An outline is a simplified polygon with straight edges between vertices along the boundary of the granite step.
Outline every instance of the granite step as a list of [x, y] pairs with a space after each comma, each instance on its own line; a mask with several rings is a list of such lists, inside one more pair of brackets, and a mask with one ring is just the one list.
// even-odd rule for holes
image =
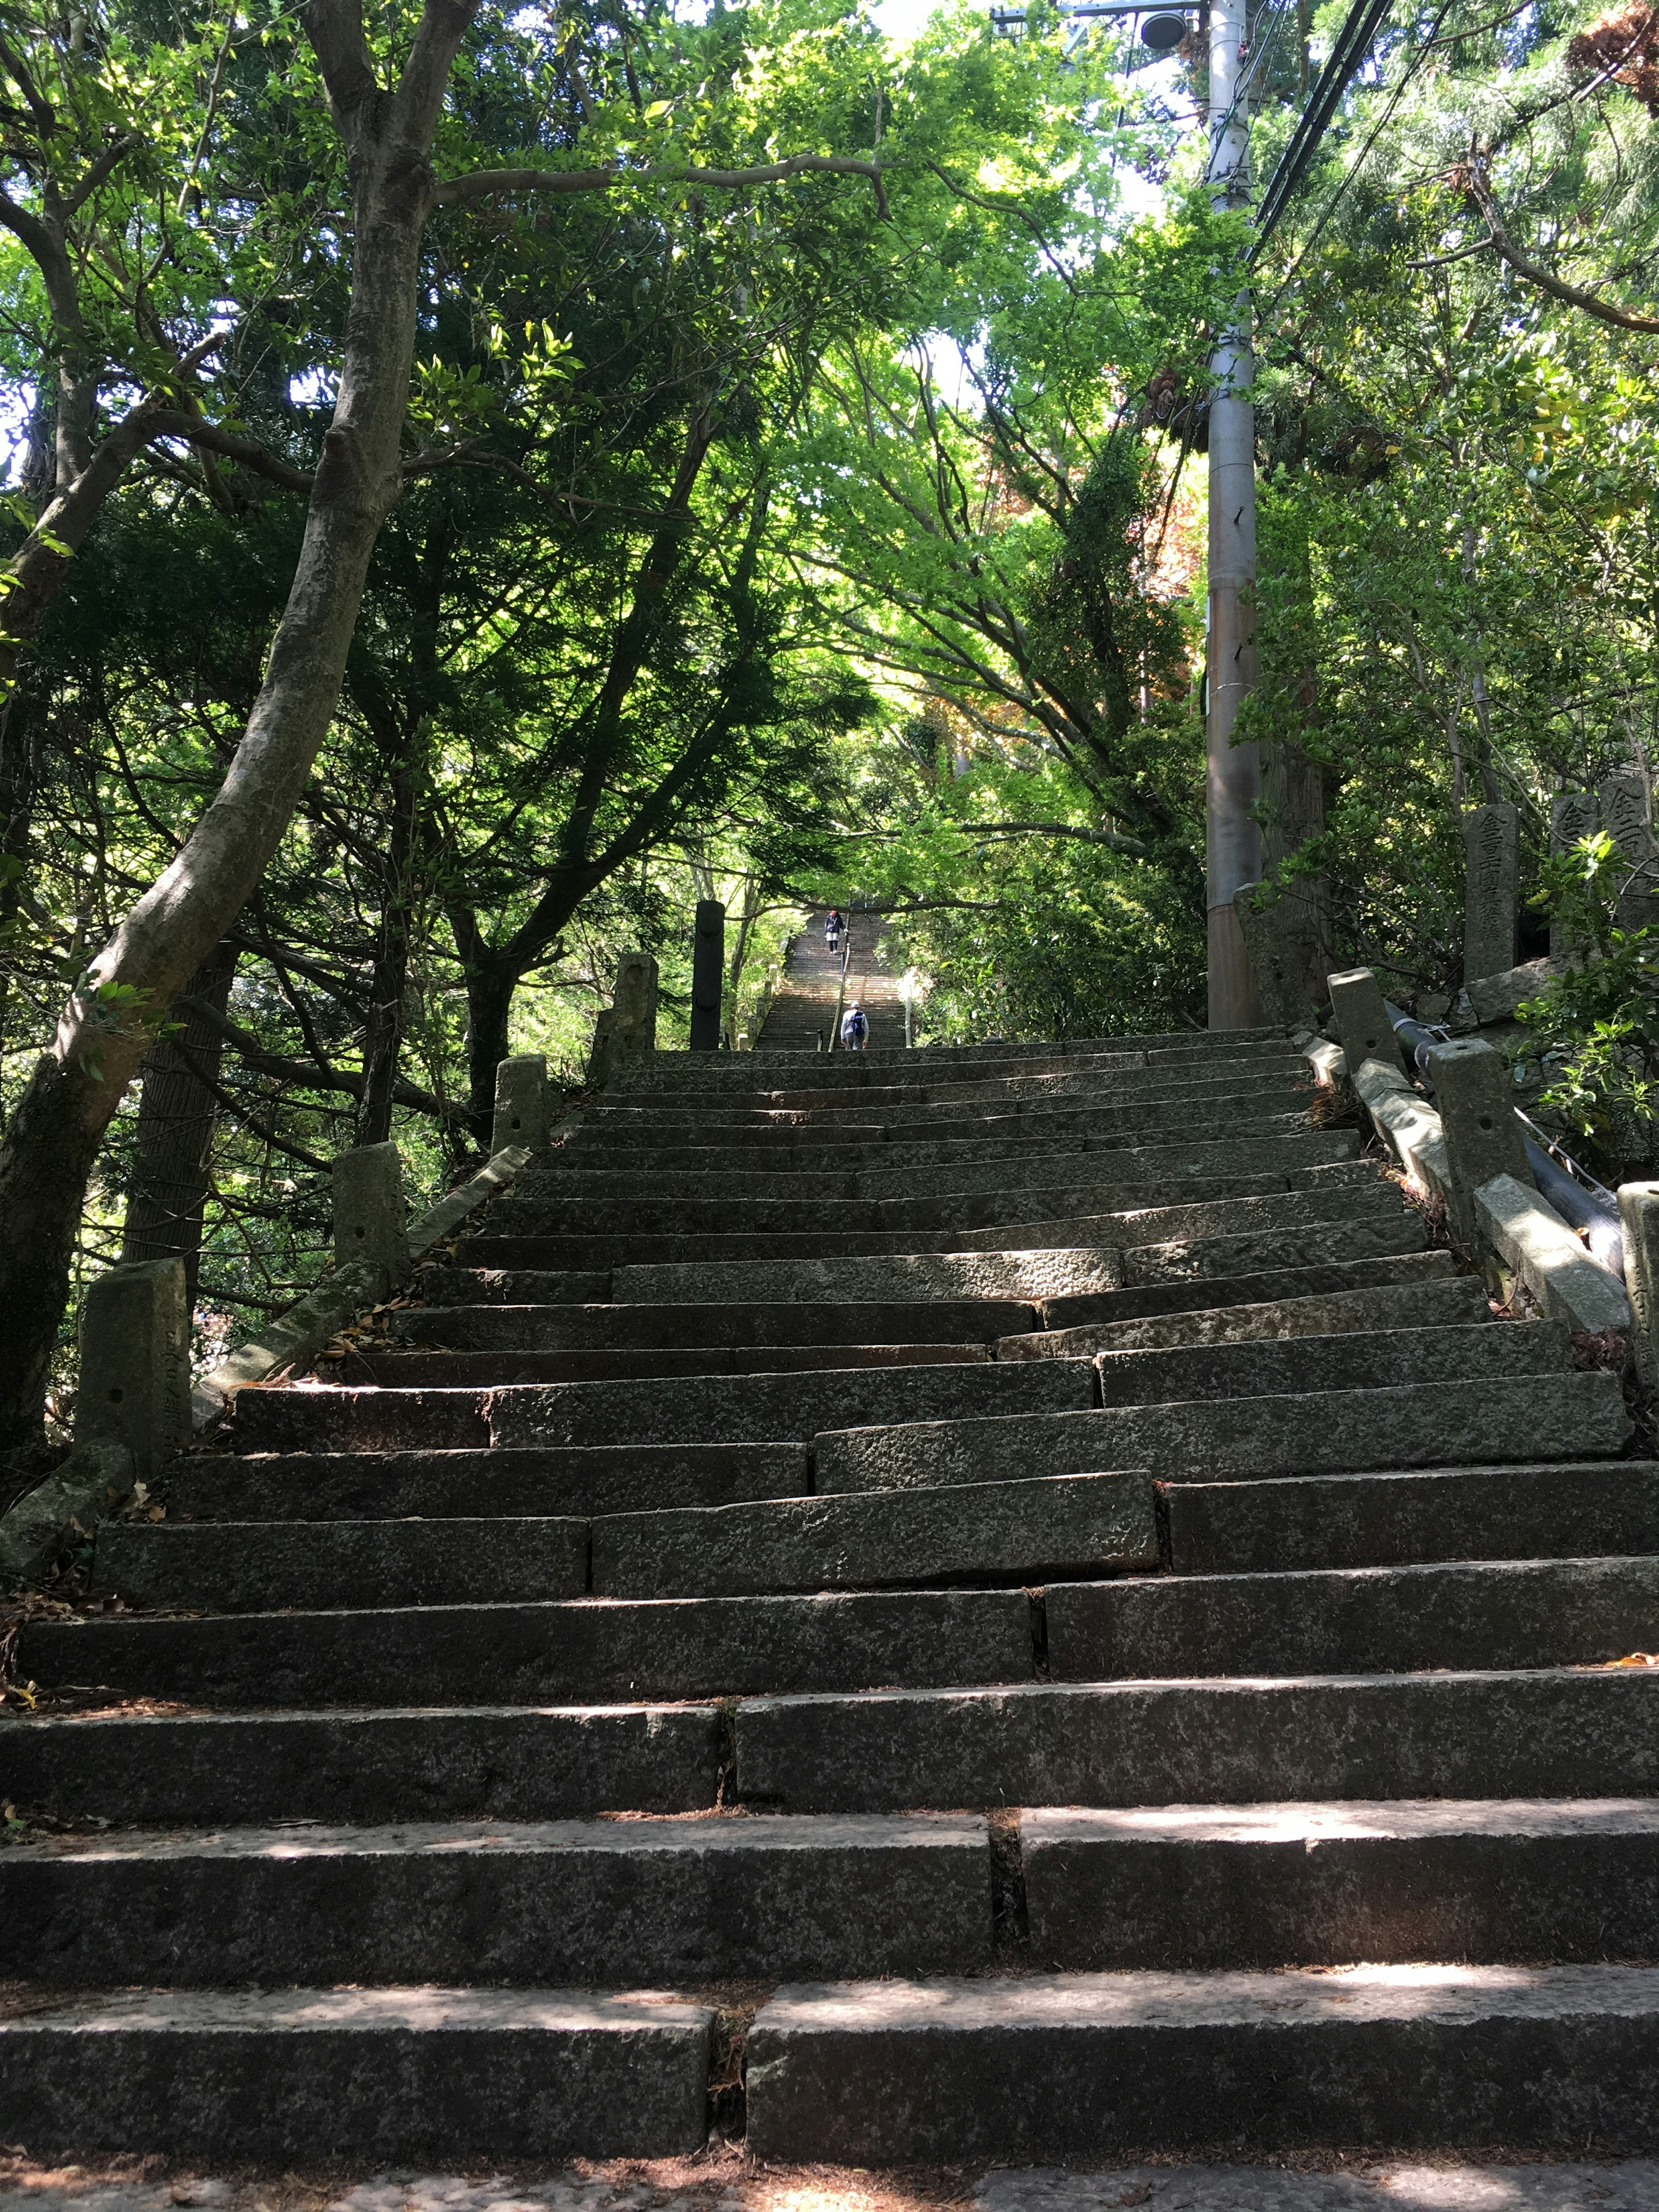
[[921, 1806], [1215, 1804], [1266, 1800], [1659, 1796], [1659, 1668], [1538, 1668], [1512, 1670], [1036, 1684], [757, 1698], [737, 1706], [735, 1791], [741, 1802], [793, 1810], [884, 1811]]
[[[628, 1601], [603, 1599], [174, 1616], [155, 1613], [96, 1615], [28, 1626], [20, 1638], [19, 1665], [37, 1682], [90, 1684], [125, 1695], [230, 1707], [349, 1705], [392, 1707], [487, 1703], [500, 1706], [701, 1699], [900, 1683], [914, 1686], [1030, 1680], [1036, 1664], [1032, 1599], [1019, 1588]], [[277, 1810], [317, 1813], [310, 1804]]]
[[1070, 1328], [1026, 1330], [997, 1340], [995, 1357], [1008, 1359], [1161, 1351], [1379, 1330], [1492, 1325], [1492, 1309], [1485, 1285], [1479, 1276], [1446, 1276], [1368, 1289], [1360, 1288], [1251, 1304], [1212, 1306], [1182, 1312], [1093, 1323]]
[[1248, 1574], [1304, 1569], [1387, 1567], [1457, 1559], [1606, 1558], [1659, 1550], [1659, 1462], [1601, 1461], [1553, 1464], [1166, 1484], [1164, 1492], [1173, 1566], [1180, 1575]]
[[1302, 1054], [1282, 1036], [1194, 1048], [1182, 1045], [1121, 1049], [1109, 1048], [1091, 1054], [1010, 1055], [954, 1065], [911, 1054], [854, 1055], [804, 1054], [760, 1061], [744, 1054], [719, 1059], [659, 1051], [621, 1075], [610, 1087], [610, 1097], [620, 1103], [666, 1099], [714, 1103], [729, 1100], [787, 1102], [807, 1092], [836, 1097], [891, 1089], [966, 1093], [1004, 1085], [1094, 1080], [1103, 1074], [1176, 1068], [1205, 1070], [1238, 1064], [1305, 1066]]
[[760, 2012], [745, 2044], [750, 2154], [762, 2160], [878, 2165], [987, 2160], [1056, 2162], [1146, 2149], [1495, 2144], [1652, 2149], [1659, 2136], [1651, 2087], [1659, 2051], [1659, 1970], [1624, 1966], [1380, 1966], [1329, 1972], [1148, 1973], [785, 1985]]
[[261, 1827], [189, 1832], [118, 1832], [18, 1847], [0, 1853], [0, 1977], [61, 1987], [139, 1982], [152, 1986], [466, 1984], [536, 1987], [980, 1971], [992, 1964], [991, 1863], [984, 1819], [960, 1815], [701, 1817], [696, 1819]]
[[286, 2171], [302, 2147], [326, 2145], [330, 2156], [384, 2160], [677, 2155], [700, 2149], [705, 2139], [713, 2009], [647, 1994], [424, 1987], [397, 1990], [98, 1990], [0, 2015], [0, 2130], [9, 2140], [187, 2157], [275, 2161]]
[[1480, 1322], [1414, 1326], [1146, 1349], [1102, 1351], [1094, 1357], [1101, 1405], [1106, 1407], [1162, 1404], [1181, 1400], [1224, 1399], [1359, 1390], [1510, 1376], [1536, 1376], [1571, 1371], [1572, 1339], [1565, 1323], [1540, 1320], [1494, 1322], [1488, 1313]]
[[1659, 1956], [1659, 1799], [1630, 1798], [1291, 1803], [1029, 1810], [1019, 1824], [1031, 1965], [1043, 1971], [1272, 1968], [1375, 1961], [1469, 1961], [1480, 1964], [1644, 1962]]
[[1234, 1309], [1387, 1286], [1436, 1284], [1458, 1279], [1456, 1261], [1447, 1249], [1417, 1251], [1294, 1267], [1268, 1268], [1236, 1275], [1192, 1275], [1119, 1288], [1066, 1293], [1038, 1301], [1039, 1328], [1056, 1335], [1078, 1326], [1104, 1326]]
[[816, 1487], [823, 1491], [891, 1489], [1087, 1471], [1103, 1467], [1142, 1467], [1164, 1478], [1342, 1473], [1369, 1469], [1611, 1457], [1621, 1451], [1632, 1431], [1617, 1376], [1588, 1372], [1401, 1385], [1393, 1388], [1188, 1401], [994, 1420], [957, 1420], [818, 1434], [813, 1443]]
[[591, 1517], [596, 1513], [723, 1504], [752, 1499], [805, 1495], [811, 1491], [809, 1445], [768, 1443], [750, 1444], [624, 1445], [582, 1448], [235, 1455], [192, 1454], [173, 1463], [158, 1487], [170, 1522], [377, 1520], [506, 1516]]
[[960, 1582], [1027, 1585], [1057, 1576], [1157, 1568], [1160, 1549], [1152, 1484], [1143, 1474], [1102, 1474], [876, 1496], [829, 1496], [680, 1511], [606, 1516], [592, 1523], [592, 1587], [598, 1594], [629, 1598], [947, 1584]]
[[359, 1451], [419, 1446], [581, 1446], [610, 1444], [772, 1442], [809, 1437], [823, 1426], [923, 1419], [947, 1407], [999, 1413], [1085, 1408], [1095, 1402], [1094, 1370], [1090, 1362], [982, 1363], [931, 1366], [831, 1369], [796, 1374], [710, 1375], [680, 1379], [509, 1385], [494, 1389], [248, 1387], [234, 1401], [233, 1431], [239, 1451]]
[[355, 1350], [335, 1366], [337, 1379], [346, 1385], [372, 1384], [382, 1389], [459, 1388], [561, 1382], [598, 1382], [732, 1375], [737, 1376], [988, 1363], [993, 1355], [989, 1345], [944, 1343], [866, 1344], [840, 1342], [813, 1346], [672, 1347], [653, 1352], [640, 1348], [496, 1351], [477, 1348], [457, 1352], [432, 1348]]
[[896, 1345], [1002, 1340], [1036, 1328], [1035, 1308], [1024, 1300], [965, 1299], [953, 1304], [941, 1301], [734, 1304], [544, 1305], [543, 1302], [457, 1304], [400, 1311], [391, 1316], [394, 1336], [404, 1343], [441, 1346], [453, 1350], [525, 1350], [694, 1347], [819, 1347], [835, 1345]]
[[1045, 1600], [1047, 1662], [1054, 1679], [1074, 1682], [1234, 1675], [1503, 1669], [1605, 1664], [1638, 1647], [1649, 1649], [1659, 1609], [1659, 1554], [1601, 1559], [1493, 1559], [1429, 1564], [1051, 1583]]

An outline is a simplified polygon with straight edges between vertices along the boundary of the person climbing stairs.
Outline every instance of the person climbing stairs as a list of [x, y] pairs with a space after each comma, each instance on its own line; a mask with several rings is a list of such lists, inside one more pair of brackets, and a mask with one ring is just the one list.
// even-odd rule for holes
[[0, 1853], [0, 2127], [8, 2141], [236, 2159], [494, 2160], [687, 2153], [715, 2125], [765, 2159], [878, 2166], [1347, 2145], [1650, 2148], [1659, 2121], [1659, 1671], [1609, 1663], [1659, 1640], [1659, 1465], [1636, 1456], [1619, 1379], [1579, 1370], [1559, 1325], [1500, 1318], [1352, 1131], [1310, 1127], [1306, 1061], [1268, 1030], [833, 1056], [652, 1054], [532, 1165], [348, 1370], [240, 1391], [223, 1446], [185, 1455], [158, 1491], [167, 1517], [106, 1524], [94, 1574], [115, 1609], [26, 1625], [16, 1658], [39, 1708], [0, 1723], [0, 1790], [27, 1839]]

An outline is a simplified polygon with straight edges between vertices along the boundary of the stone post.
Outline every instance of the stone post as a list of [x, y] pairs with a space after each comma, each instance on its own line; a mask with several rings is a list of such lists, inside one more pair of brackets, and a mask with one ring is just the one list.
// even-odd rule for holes
[[[1234, 894], [1234, 904], [1247, 959], [1253, 972], [1263, 1022], [1297, 1030], [1312, 1027], [1317, 1009], [1310, 1004], [1305, 983], [1307, 945], [1297, 943], [1285, 927], [1285, 900], [1264, 883], [1244, 884]], [[1258, 895], [1267, 892], [1270, 902], [1258, 905]]]
[[1524, 1132], [1514, 1111], [1514, 1084], [1502, 1056], [1492, 1045], [1478, 1038], [1462, 1038], [1435, 1048], [1431, 1061], [1436, 1103], [1441, 1116], [1450, 1186], [1449, 1206], [1454, 1235], [1468, 1248], [1474, 1247], [1479, 1230], [1474, 1193], [1497, 1176], [1507, 1174], [1528, 1190], [1534, 1183], [1525, 1151]]
[[602, 1087], [609, 1079], [611, 1069], [611, 1042], [614, 1029], [614, 1010], [606, 1007], [597, 1013], [591, 1046], [586, 1079], [588, 1088]]
[[1624, 1251], [1626, 1286], [1632, 1315], [1632, 1346], [1640, 1379], [1649, 1391], [1659, 1391], [1659, 1182], [1622, 1184], [1618, 1192]]
[[[1595, 833], [1600, 825], [1600, 813], [1595, 793], [1586, 792], [1569, 792], [1554, 794], [1551, 802], [1550, 852], [1553, 857], [1571, 850], [1580, 840]], [[1550, 951], [1552, 957], [1566, 957], [1579, 948], [1558, 922], [1551, 923]]]
[[725, 964], [725, 906], [719, 901], [705, 900], [696, 902], [694, 940], [690, 1048], [693, 1051], [715, 1051], [719, 1048]]
[[1333, 1006], [1334, 1022], [1340, 1036], [1350, 1080], [1357, 1079], [1365, 1060], [1378, 1060], [1398, 1070], [1403, 1077], [1408, 1073], [1373, 970], [1365, 968], [1331, 974], [1327, 980]]
[[655, 1049], [659, 990], [659, 969], [655, 958], [642, 951], [624, 954], [619, 963], [613, 994], [612, 1048], [617, 1057], [624, 1060], [640, 1057]]
[[1617, 926], [1628, 932], [1650, 926], [1659, 918], [1653, 895], [1659, 890], [1659, 851], [1653, 836], [1649, 793], [1642, 777], [1632, 772], [1607, 777], [1599, 788], [1601, 825], [1617, 846], [1626, 863], [1626, 881], [1618, 901]]
[[387, 1142], [352, 1150], [336, 1157], [332, 1164], [333, 1231], [336, 1267], [365, 1266], [378, 1271], [387, 1291], [401, 1281], [410, 1270], [401, 1161], [396, 1143]]
[[183, 1257], [119, 1265], [94, 1280], [84, 1302], [80, 1327], [81, 1361], [75, 1425], [75, 1445], [120, 1444], [131, 1453], [135, 1477], [149, 1483], [190, 1433], [190, 1318]]
[[547, 1142], [549, 1113], [546, 1060], [543, 1054], [530, 1054], [504, 1058], [497, 1066], [491, 1148], [492, 1154], [513, 1146], [539, 1151]]
[[1466, 896], [1464, 945], [1464, 981], [1507, 971], [1516, 964], [1519, 873], [1518, 809], [1508, 802], [1498, 802], [1476, 808], [1463, 817], [1466, 848]]

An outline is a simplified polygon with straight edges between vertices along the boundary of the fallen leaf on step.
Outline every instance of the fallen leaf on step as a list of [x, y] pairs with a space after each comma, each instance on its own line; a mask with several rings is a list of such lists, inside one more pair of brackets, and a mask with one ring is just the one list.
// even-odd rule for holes
[[1659, 1668], [1659, 1652], [1650, 1653], [1634, 1652], [1621, 1658], [1601, 1663], [1605, 1668]]

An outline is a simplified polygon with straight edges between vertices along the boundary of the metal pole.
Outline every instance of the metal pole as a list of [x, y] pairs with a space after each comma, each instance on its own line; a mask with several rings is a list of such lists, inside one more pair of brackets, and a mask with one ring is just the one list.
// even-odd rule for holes
[[[1253, 1026], [1261, 1021], [1259, 1000], [1232, 899], [1237, 890], [1261, 878], [1261, 841], [1253, 814], [1261, 787], [1258, 747], [1231, 743], [1240, 705], [1255, 684], [1255, 497], [1249, 295], [1240, 295], [1236, 323], [1223, 333], [1212, 355], [1209, 421], [1206, 880], [1209, 1027], [1218, 1030]], [[1249, 119], [1246, 102], [1237, 91], [1247, 0], [1210, 0], [1210, 150], [1207, 176], [1217, 208], [1242, 208], [1249, 198]]]

